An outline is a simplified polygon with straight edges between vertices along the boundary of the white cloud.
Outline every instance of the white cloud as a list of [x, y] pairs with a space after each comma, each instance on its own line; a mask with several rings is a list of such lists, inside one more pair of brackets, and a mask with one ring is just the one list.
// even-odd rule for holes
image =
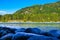
[[8, 12], [4, 11], [0, 11], [0, 15], [6, 14]]
[[4, 11], [0, 11], [0, 15], [8, 14], [12, 14], [13, 12]]

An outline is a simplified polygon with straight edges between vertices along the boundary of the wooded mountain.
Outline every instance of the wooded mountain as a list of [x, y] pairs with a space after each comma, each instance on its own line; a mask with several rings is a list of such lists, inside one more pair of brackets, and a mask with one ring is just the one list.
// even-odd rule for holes
[[59, 2], [46, 4], [42, 5], [37, 5], [39, 4], [31, 6], [24, 8], [21, 9], [16, 11], [15, 13], [11, 14], [0, 15], [0, 21], [2, 21], [6, 22], [12, 20], [21, 21], [21, 20], [25, 22], [27, 21], [38, 22], [56, 22], [60, 21], [60, 0]]

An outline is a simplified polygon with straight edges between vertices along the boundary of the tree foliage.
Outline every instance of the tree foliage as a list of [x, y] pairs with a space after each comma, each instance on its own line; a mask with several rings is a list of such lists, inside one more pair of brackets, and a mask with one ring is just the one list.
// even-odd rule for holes
[[49, 21], [55, 22], [60, 21], [60, 2], [56, 2], [56, 3], [47, 4], [41, 5], [36, 5], [24, 8], [21, 9], [12, 14], [10, 14], [0, 15], [0, 21], [4, 22], [2, 21], [6, 22], [10, 20], [17, 20], [15, 21], [20, 20], [21, 20], [25, 22], [27, 21], [38, 22], [51, 22]]

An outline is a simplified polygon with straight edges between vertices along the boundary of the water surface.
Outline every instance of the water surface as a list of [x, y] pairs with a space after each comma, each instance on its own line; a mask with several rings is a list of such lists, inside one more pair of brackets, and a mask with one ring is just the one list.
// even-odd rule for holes
[[42, 30], [47, 30], [56, 29], [60, 29], [60, 23], [0, 23], [0, 27], [4, 27], [17, 28], [30, 28], [28, 27], [33, 28], [40, 28]]

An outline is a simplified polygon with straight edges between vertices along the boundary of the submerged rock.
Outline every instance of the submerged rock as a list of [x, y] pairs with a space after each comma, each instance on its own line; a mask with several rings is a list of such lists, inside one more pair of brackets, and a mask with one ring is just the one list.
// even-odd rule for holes
[[24, 31], [27, 33], [29, 33], [40, 34], [41, 30], [38, 28], [28, 28]]
[[0, 38], [0, 40], [12, 40], [12, 38], [14, 34], [10, 34], [12, 33], [8, 34]]
[[48, 36], [53, 37], [51, 36], [53, 35], [48, 32], [41, 32], [40, 35]]
[[26, 40], [31, 37], [36, 35], [38, 34], [27, 33], [23, 32], [19, 32], [14, 35], [12, 40]]
[[60, 39], [60, 30], [50, 30], [49, 33], [54, 37], [58, 37], [56, 38]]
[[21, 29], [17, 29], [15, 32], [15, 33], [18, 32], [24, 32], [25, 30], [25, 28], [19, 28]]
[[53, 37], [41, 36], [33, 36], [28, 39], [29, 40], [58, 40], [58, 39]]
[[2, 30], [0, 30], [0, 37], [4, 36], [4, 35], [8, 34], [8, 31]]
[[8, 32], [9, 33], [15, 33], [15, 31], [16, 29], [4, 27], [0, 27], [0, 30], [3, 30]]

